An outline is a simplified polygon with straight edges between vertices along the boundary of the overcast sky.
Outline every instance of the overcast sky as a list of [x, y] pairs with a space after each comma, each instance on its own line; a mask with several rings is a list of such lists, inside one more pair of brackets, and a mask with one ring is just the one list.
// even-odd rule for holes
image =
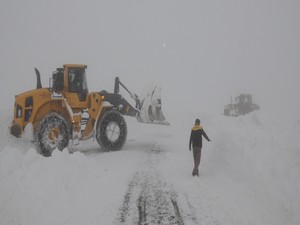
[[194, 0], [186, 1], [166, 0], [107, 1], [51, 0], [30, 0], [24, 1], [0, 0], [0, 72], [1, 76], [0, 91], [1, 108], [13, 109], [14, 95], [36, 87], [35, 66], [41, 71], [43, 85], [48, 86], [48, 80], [54, 70], [66, 63], [88, 64], [89, 91], [113, 90], [114, 77], [118, 76], [133, 92], [140, 93], [144, 86], [151, 82], [159, 83], [162, 87], [163, 107], [167, 114], [186, 111], [212, 113], [222, 113], [224, 105], [230, 101], [230, 97], [242, 92], [250, 92], [253, 96], [253, 101], [259, 104], [263, 110], [281, 114], [289, 112], [300, 114], [300, 73], [300, 0]]

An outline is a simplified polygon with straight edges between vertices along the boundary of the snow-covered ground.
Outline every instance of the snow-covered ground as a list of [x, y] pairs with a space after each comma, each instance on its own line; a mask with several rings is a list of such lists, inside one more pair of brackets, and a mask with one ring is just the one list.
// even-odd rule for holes
[[[270, 118], [261, 111], [236, 118], [230, 118], [219, 115], [196, 114], [187, 112], [168, 119], [172, 126], [139, 124], [135, 119], [126, 117], [128, 125], [128, 138], [123, 150], [114, 152], [104, 152], [99, 149], [96, 141], [90, 140], [60, 152], [55, 150], [52, 157], [46, 158], [38, 154], [34, 144], [22, 139], [17, 139], [8, 134], [7, 128], [11, 119], [11, 112], [2, 110], [0, 116], [0, 224], [7, 225], [21, 224], [26, 225], [57, 224], [55, 225], [108, 224], [171, 224], [272, 225], [292, 225], [300, 224], [300, 141], [300, 118]], [[192, 154], [188, 149], [188, 141], [191, 127], [198, 116], [206, 132], [213, 142], [204, 142], [199, 177], [191, 177], [193, 164]]]

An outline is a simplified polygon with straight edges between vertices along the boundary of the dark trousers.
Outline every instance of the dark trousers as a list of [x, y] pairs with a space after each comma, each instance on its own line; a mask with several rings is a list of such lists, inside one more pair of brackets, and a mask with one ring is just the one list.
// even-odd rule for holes
[[193, 153], [194, 163], [194, 167], [192, 175], [195, 176], [195, 175], [199, 176], [199, 172], [198, 168], [200, 164], [201, 154], [201, 148], [199, 147], [193, 147]]

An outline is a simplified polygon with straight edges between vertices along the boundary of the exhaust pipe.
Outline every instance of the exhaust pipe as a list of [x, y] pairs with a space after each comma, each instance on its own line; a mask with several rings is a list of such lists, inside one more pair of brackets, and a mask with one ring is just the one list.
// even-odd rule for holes
[[37, 78], [37, 87], [35, 88], [39, 89], [42, 88], [40, 76], [40, 73], [38, 69], [36, 68], [35, 67], [35, 71]]

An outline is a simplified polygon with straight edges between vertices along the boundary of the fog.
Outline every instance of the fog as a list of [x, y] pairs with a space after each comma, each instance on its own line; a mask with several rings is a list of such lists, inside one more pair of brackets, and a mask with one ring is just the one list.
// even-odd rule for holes
[[187, 1], [109, 1], [81, 1], [77, 0], [61, 1], [31, 0], [25, 1], [1, 0], [0, 13], [1, 38], [0, 43], [0, 69], [1, 79], [0, 88], [1, 108], [13, 109], [14, 95], [36, 87], [35, 66], [41, 71], [43, 86], [48, 86], [51, 75], [56, 68], [68, 63], [88, 64], [88, 79], [90, 91], [108, 90], [113, 92], [114, 77], [119, 76], [121, 81], [133, 92], [140, 93], [145, 85], [153, 81], [162, 86], [163, 109], [166, 116], [182, 112], [202, 112], [216, 114], [222, 113], [224, 105], [230, 102], [230, 97], [242, 92], [247, 92], [253, 94], [253, 101], [261, 106], [262, 111], [280, 116], [300, 114], [299, 90], [300, 78], [299, 74], [300, 68], [300, 2], [296, 0], [259, 0], [247, 1], [243, 0]]

